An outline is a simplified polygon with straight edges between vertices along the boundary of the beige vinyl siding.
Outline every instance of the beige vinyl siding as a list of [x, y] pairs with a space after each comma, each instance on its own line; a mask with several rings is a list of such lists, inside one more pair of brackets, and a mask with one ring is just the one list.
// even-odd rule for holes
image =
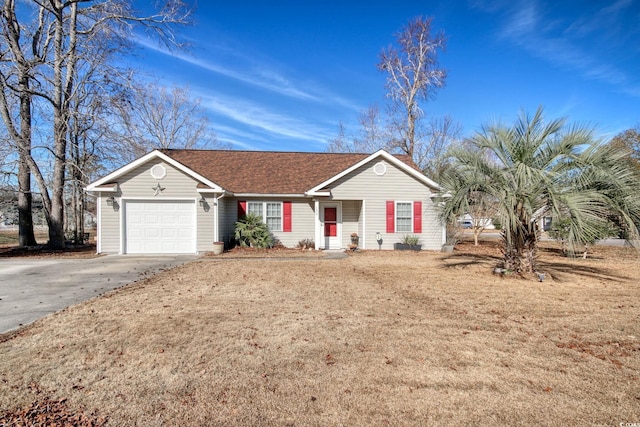
[[254, 197], [250, 198], [230, 198], [226, 199], [225, 216], [224, 227], [229, 236], [233, 239], [235, 227], [238, 215], [238, 201], [250, 201], [270, 201], [277, 202], [290, 201], [292, 204], [292, 232], [272, 231], [273, 235], [286, 247], [293, 248], [297, 246], [298, 242], [304, 239], [314, 239], [315, 229], [315, 217], [313, 209], [314, 202], [308, 199], [285, 199], [266, 197]]
[[213, 243], [215, 239], [215, 207], [216, 197], [212, 193], [203, 195], [206, 202], [205, 206], [202, 206], [199, 201], [196, 204], [197, 226], [197, 241], [196, 250], [199, 252], [207, 252], [213, 250]]
[[225, 221], [227, 217], [227, 207], [229, 203], [229, 197], [222, 197], [217, 200], [217, 209], [218, 215], [216, 219], [218, 226], [218, 241], [224, 242], [226, 245], [227, 239], [225, 228]]
[[[342, 230], [341, 243], [343, 248], [348, 248], [351, 243], [351, 234], [355, 232], [360, 236], [362, 234], [361, 209], [362, 204], [361, 201], [346, 200], [342, 202]], [[362, 244], [361, 240], [360, 244]]]
[[[188, 175], [159, 159], [153, 159], [118, 178], [118, 191], [114, 193], [103, 193], [101, 211], [101, 251], [105, 253], [118, 253], [121, 249], [122, 228], [120, 219], [124, 217], [122, 210], [126, 205], [126, 200], [168, 200], [176, 199], [183, 200], [193, 200], [196, 205], [196, 232], [197, 240], [196, 247], [198, 251], [211, 251], [214, 238], [215, 223], [214, 196], [210, 194], [205, 196], [209, 206], [207, 212], [199, 203], [201, 195], [197, 191], [197, 181]], [[154, 178], [151, 174], [151, 169], [157, 164], [163, 164], [167, 174], [161, 179]], [[106, 198], [112, 195], [116, 198], [117, 209], [106, 204]], [[158, 195], [154, 195], [158, 183], [163, 189]]]
[[303, 199], [299, 200], [290, 200], [292, 203], [292, 228], [291, 232], [278, 232], [274, 234], [284, 246], [292, 248], [297, 246], [298, 242], [305, 239], [314, 239], [315, 229], [315, 216], [313, 208], [313, 202], [307, 199]]
[[100, 249], [101, 253], [120, 253], [120, 207], [118, 199], [115, 201], [113, 206], [108, 206], [106, 199], [112, 196], [119, 199], [119, 194], [115, 193], [100, 193], [100, 229], [98, 238], [100, 238]]
[[[158, 199], [185, 198], [199, 198], [197, 191], [197, 182], [191, 177], [179, 170], [159, 159], [154, 159], [129, 172], [118, 179], [119, 188], [121, 192], [127, 198], [142, 198]], [[151, 169], [157, 164], [162, 164], [166, 170], [166, 175], [163, 179], [158, 180], [151, 176]], [[165, 189], [159, 194], [154, 197], [155, 189], [158, 184]]]
[[234, 244], [235, 240], [234, 234], [235, 232], [235, 224], [238, 219], [238, 199], [229, 197], [221, 199], [225, 201], [221, 211], [221, 222], [220, 239], [227, 244]]
[[[439, 250], [443, 243], [443, 229], [437, 213], [436, 206], [431, 198], [432, 192], [425, 184], [388, 162], [375, 158], [372, 162], [366, 164], [332, 184], [331, 189], [334, 200], [343, 200], [343, 211], [346, 205], [345, 200], [365, 200], [365, 216], [360, 226], [364, 220], [366, 236], [366, 249], [376, 248], [375, 233], [380, 231], [383, 242], [382, 249], [393, 249], [393, 244], [399, 242], [404, 233], [386, 233], [386, 201], [422, 201], [423, 229], [419, 236], [424, 249]], [[380, 161], [385, 164], [387, 172], [383, 175], [377, 175], [372, 168]], [[347, 228], [343, 228], [347, 236]], [[360, 240], [362, 244], [363, 239], [361, 234]]]

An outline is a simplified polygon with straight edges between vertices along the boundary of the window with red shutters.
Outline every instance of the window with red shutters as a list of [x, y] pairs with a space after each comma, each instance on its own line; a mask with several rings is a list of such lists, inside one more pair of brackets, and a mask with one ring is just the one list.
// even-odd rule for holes
[[292, 203], [289, 201], [282, 202], [244, 201], [238, 201], [238, 219], [246, 215], [250, 212], [262, 217], [264, 222], [268, 224], [273, 231], [292, 232]]

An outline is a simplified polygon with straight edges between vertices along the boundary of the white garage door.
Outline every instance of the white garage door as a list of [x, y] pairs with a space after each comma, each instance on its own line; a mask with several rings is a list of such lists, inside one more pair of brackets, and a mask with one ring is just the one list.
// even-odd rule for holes
[[194, 253], [196, 249], [195, 240], [195, 203], [191, 201], [127, 201], [125, 207], [125, 222], [126, 226], [125, 253]]

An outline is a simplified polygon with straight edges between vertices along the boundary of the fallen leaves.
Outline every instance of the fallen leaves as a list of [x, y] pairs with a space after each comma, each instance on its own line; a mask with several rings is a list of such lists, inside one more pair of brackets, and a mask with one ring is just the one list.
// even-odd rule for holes
[[107, 425], [107, 418], [99, 416], [94, 413], [85, 414], [83, 411], [74, 410], [68, 406], [66, 398], [57, 399], [53, 399], [43, 394], [43, 392], [37, 384], [31, 383], [29, 386], [30, 391], [38, 397], [26, 407], [12, 410], [0, 414], [0, 426], [58, 426], [65, 427], [69, 426], [88, 427], [101, 427]]

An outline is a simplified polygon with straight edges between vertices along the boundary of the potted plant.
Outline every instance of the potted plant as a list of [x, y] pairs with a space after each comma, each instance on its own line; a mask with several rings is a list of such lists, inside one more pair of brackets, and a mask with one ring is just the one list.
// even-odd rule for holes
[[213, 251], [214, 255], [219, 255], [223, 253], [224, 249], [224, 242], [213, 242]]
[[402, 236], [400, 243], [394, 243], [394, 250], [413, 250], [417, 251], [421, 250], [422, 245], [420, 244], [420, 240], [418, 236], [410, 234]]

